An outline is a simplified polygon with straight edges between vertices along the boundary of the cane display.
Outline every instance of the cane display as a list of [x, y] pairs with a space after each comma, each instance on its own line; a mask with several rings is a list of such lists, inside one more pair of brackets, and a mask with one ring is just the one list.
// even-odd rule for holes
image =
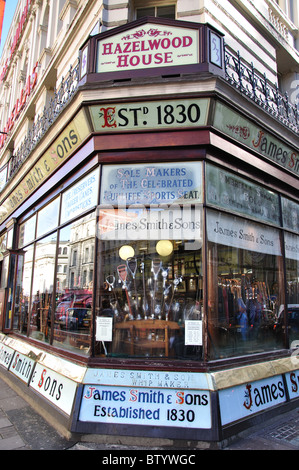
[[[121, 250], [122, 246], [111, 249], [111, 260], [104, 264], [105, 274], [104, 280], [105, 288], [105, 301], [109, 302], [113, 318], [113, 340], [111, 345], [105, 345], [107, 350], [111, 349], [112, 354], [125, 354], [137, 356], [149, 356], [168, 357], [175, 349], [179, 351], [184, 350], [184, 327], [185, 319], [201, 319], [201, 315], [194, 316], [194, 312], [199, 312], [198, 303], [201, 299], [200, 267], [196, 265], [193, 252], [182, 258], [182, 242], [172, 242], [171, 246], [175, 249], [162, 252], [161, 246], [156, 250], [156, 244], [132, 243], [132, 250], [128, 250], [129, 245], [125, 244], [127, 250]], [[127, 257], [123, 256], [124, 252], [135, 254]], [[117, 256], [121, 252], [122, 256]]]

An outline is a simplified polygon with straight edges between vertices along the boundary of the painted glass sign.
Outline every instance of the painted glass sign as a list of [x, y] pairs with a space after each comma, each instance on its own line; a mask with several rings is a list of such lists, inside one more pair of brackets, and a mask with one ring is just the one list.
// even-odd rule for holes
[[277, 164], [283, 167], [293, 173], [299, 176], [299, 154], [293, 149], [284, 144], [284, 143], [240, 115], [236, 113], [226, 106], [218, 102], [217, 101], [214, 120], [214, 126], [225, 134], [230, 136]]
[[170, 67], [176, 65], [197, 64], [199, 59], [199, 31], [196, 29], [176, 27], [164, 25], [160, 25], [148, 23], [104, 39], [98, 41], [97, 61], [97, 73], [111, 72], [128, 70], [147, 69], [158, 67]]
[[189, 206], [184, 206], [167, 209], [152, 209], [148, 210], [144, 208], [116, 209], [99, 209], [99, 231], [98, 235], [101, 240], [200, 240], [202, 237], [201, 207], [197, 209]]
[[84, 380], [85, 384], [92, 384], [117, 386], [158, 388], [177, 389], [199, 389], [204, 390], [213, 388], [213, 384], [209, 374], [203, 373], [193, 373], [186, 371], [172, 371], [150, 370], [133, 370], [88, 368], [85, 375]]
[[206, 125], [207, 121], [210, 99], [194, 99], [187, 100], [183, 99], [180, 100], [166, 101], [128, 103], [101, 105], [93, 106], [89, 107], [94, 129], [97, 132], [113, 132], [152, 129], [161, 129], [179, 127], [194, 127]]
[[117, 387], [94, 385], [85, 385], [81, 405], [79, 417], [79, 421], [116, 424], [132, 424], [158, 426], [166, 426], [186, 428], [198, 428], [211, 429], [211, 416], [210, 393], [205, 390], [193, 390], [149, 388], [127, 387]]
[[71, 219], [79, 215], [85, 211], [97, 205], [98, 195], [99, 171], [100, 170], [96, 169], [71, 187], [70, 189], [63, 193], [62, 199], [61, 220], [62, 223]]
[[271, 222], [280, 225], [280, 214], [278, 194], [272, 192], [258, 185], [248, 181], [238, 176], [216, 167], [208, 164], [206, 167], [207, 180], [207, 187], [206, 191], [208, 203], [226, 209], [254, 217], [264, 221]]
[[114, 165], [104, 166], [103, 168], [100, 201], [101, 204], [117, 205], [140, 204], [146, 205], [155, 204], [170, 204], [177, 203], [181, 204], [202, 203], [202, 163], [187, 163], [155, 164], [151, 164], [123, 165], [125, 166]]
[[281, 255], [281, 248], [279, 230], [274, 229], [261, 224], [257, 224], [253, 222], [233, 217], [219, 212], [208, 211], [207, 216], [208, 237], [209, 241], [223, 245], [235, 247], [261, 253], [276, 255]]
[[283, 197], [281, 197], [282, 210], [283, 226], [286, 228], [299, 232], [299, 204]]
[[286, 258], [291, 259], [293, 259], [299, 261], [299, 236], [285, 232], [284, 236], [285, 240], [285, 254]]
[[254, 414], [286, 401], [286, 393], [282, 376], [278, 376], [272, 377], [230, 388], [219, 391], [219, 396], [221, 417], [222, 425], [224, 425], [238, 420], [243, 418], [247, 418]]

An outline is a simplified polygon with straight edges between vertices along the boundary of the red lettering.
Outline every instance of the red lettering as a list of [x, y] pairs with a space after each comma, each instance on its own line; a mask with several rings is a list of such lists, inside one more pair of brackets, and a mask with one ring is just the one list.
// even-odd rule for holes
[[118, 53], [118, 54], [122, 53], [122, 50], [120, 44], [117, 44], [117, 45], [113, 53], [115, 54]]
[[107, 55], [112, 54], [112, 44], [114, 43], [105, 43], [107, 44], [103, 44], [103, 55]]
[[115, 107], [110, 107], [106, 108], [100, 108], [100, 112], [101, 110], [103, 112], [104, 124], [103, 126], [102, 124], [102, 128], [108, 127], [109, 128], [113, 127], [117, 127], [117, 125], [115, 121], [115, 111], [116, 111]]
[[38, 387], [41, 388], [42, 386], [44, 381], [44, 377], [46, 373], [46, 369], [43, 369], [42, 374], [41, 372], [41, 377], [38, 383]]
[[133, 67], [137, 66], [138, 64], [139, 66], [140, 61], [140, 57], [135, 55], [136, 56], [132, 56], [130, 59], [130, 65]]
[[128, 53], [126, 52], [131, 52], [131, 43], [127, 42], [123, 44], [125, 45], [124, 50], [123, 52]]
[[263, 131], [259, 131], [257, 142], [253, 142], [255, 141], [253, 139], [252, 142], [253, 146], [257, 148], [258, 147], [259, 147], [261, 143], [262, 137], [264, 134], [264, 132]]
[[292, 384], [292, 392], [296, 393], [298, 391], [298, 387], [297, 383], [295, 379], [296, 379], [296, 376], [294, 372], [293, 371], [290, 375], [290, 380]]
[[165, 63], [171, 63], [173, 62], [172, 57], [172, 52], [166, 52], [165, 55]]
[[158, 64], [163, 62], [163, 57], [161, 53], [156, 53], [154, 56], [154, 61], [157, 65]]
[[139, 41], [137, 42], [133, 42], [132, 44], [133, 48], [132, 46], [132, 52], [136, 52], [140, 51], [140, 43]]
[[156, 51], [159, 47], [161, 39], [157, 40], [149, 40], [148, 45], [149, 43], [150, 50], [156, 49]]
[[184, 392], [177, 392], [176, 395], [177, 397], [176, 404], [183, 404], [184, 402]]
[[149, 50], [148, 46], [146, 49], [145, 45], [145, 41], [141, 41], [141, 51], [147, 51]]
[[161, 46], [163, 49], [167, 49], [169, 48], [171, 43], [169, 38], [164, 38], [161, 42]]
[[295, 166], [295, 162], [297, 158], [297, 156], [295, 152], [293, 152], [290, 156], [290, 161], [288, 166], [291, 168], [293, 168]]
[[122, 55], [118, 56], [118, 62], [117, 67], [127, 67], [128, 65], [128, 59], [129, 55], [127, 53], [126, 55]]
[[192, 38], [188, 36], [184, 36], [183, 39], [183, 47], [187, 47], [191, 45], [192, 43]]
[[172, 42], [172, 46], [175, 48], [179, 48], [181, 46], [182, 42], [181, 38], [177, 37], [175, 38], [174, 38]]

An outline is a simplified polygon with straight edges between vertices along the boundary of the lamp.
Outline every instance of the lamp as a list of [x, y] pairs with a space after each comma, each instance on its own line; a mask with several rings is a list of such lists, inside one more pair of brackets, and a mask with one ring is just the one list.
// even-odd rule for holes
[[129, 258], [133, 257], [135, 253], [134, 249], [132, 246], [128, 245], [123, 245], [119, 250], [119, 254], [120, 258], [126, 261]]
[[173, 245], [171, 241], [169, 240], [159, 240], [156, 245], [156, 249], [157, 253], [161, 256], [169, 256], [173, 251]]

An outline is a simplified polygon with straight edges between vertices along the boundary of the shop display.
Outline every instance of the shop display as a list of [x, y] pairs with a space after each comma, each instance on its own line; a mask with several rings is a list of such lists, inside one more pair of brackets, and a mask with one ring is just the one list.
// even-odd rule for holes
[[[102, 249], [110, 263], [103, 263], [104, 272], [109, 268], [113, 270], [113, 274], [103, 274], [103, 284], [100, 289], [102, 304], [100, 311], [100, 318], [112, 316], [113, 320], [111, 327], [113, 331], [111, 344], [102, 345], [105, 354], [120, 355], [162, 356], [191, 354], [187, 350], [184, 339], [185, 319], [201, 320], [201, 313], [202, 305], [199, 298], [202, 294], [199, 284], [200, 280], [195, 268], [196, 254], [184, 253], [182, 242], [172, 242], [172, 252], [165, 257], [157, 257], [157, 243], [142, 242], [138, 241], [131, 246], [134, 257], [129, 257], [121, 264], [117, 263], [118, 255], [124, 252], [122, 244], [118, 250], [114, 249], [110, 259], [109, 242], [103, 242]], [[200, 350], [193, 349], [192, 354], [200, 354]], [[97, 338], [102, 338], [100, 331]]]

